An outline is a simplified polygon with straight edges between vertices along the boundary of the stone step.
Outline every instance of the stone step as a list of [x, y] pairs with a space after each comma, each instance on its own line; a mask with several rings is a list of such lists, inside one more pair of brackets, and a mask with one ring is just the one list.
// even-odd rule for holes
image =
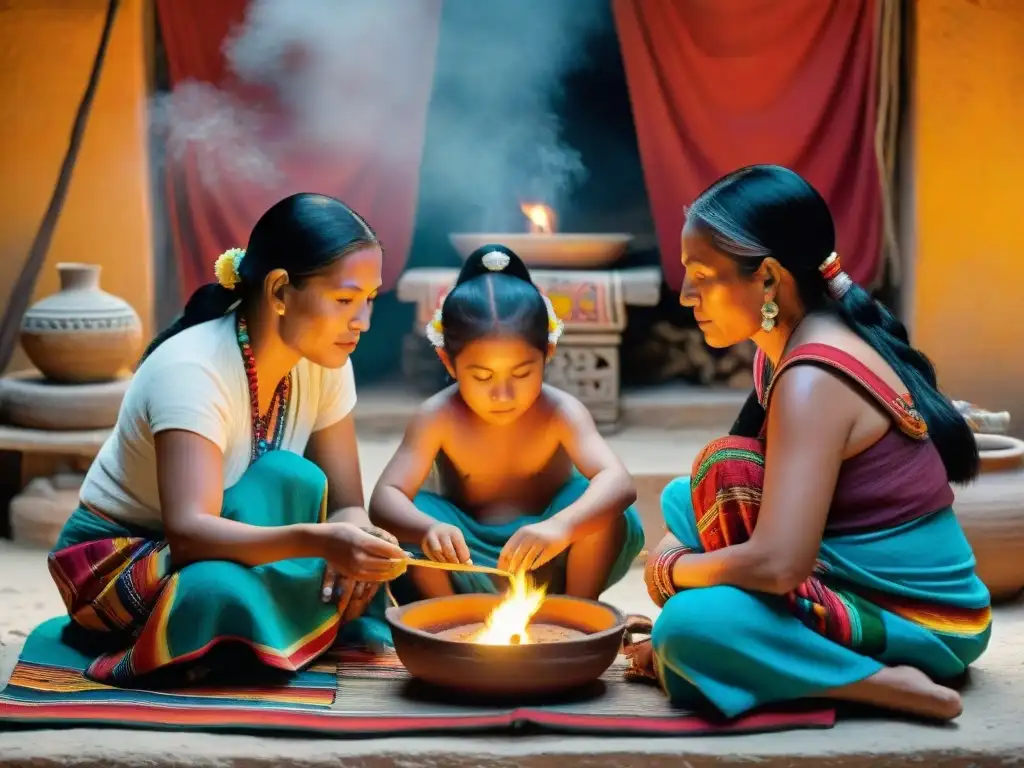
[[[665, 430], [711, 429], [723, 433], [728, 430], [745, 400], [747, 392], [723, 387], [703, 387], [680, 384], [671, 384], [625, 392], [623, 396], [621, 418], [616, 427], [601, 430], [613, 434], [634, 428]], [[360, 438], [398, 437], [402, 434], [409, 420], [425, 398], [402, 385], [369, 385], [360, 391], [355, 413], [357, 428]], [[0, 424], [0, 449], [19, 452], [94, 457], [109, 435], [110, 428], [96, 429], [47, 430]]]
[[[729, 429], [749, 392], [723, 387], [704, 387], [673, 383], [666, 385], [625, 391], [621, 399], [621, 418], [613, 433], [637, 427], [670, 430], [711, 428], [723, 432]], [[399, 435], [403, 432], [409, 419], [424, 400], [423, 396], [399, 385], [376, 385], [361, 389], [355, 412], [356, 423], [360, 438]]]
[[[652, 546], [660, 540], [663, 530], [660, 506], [660, 495], [666, 484], [673, 478], [690, 473], [691, 466], [698, 453], [709, 441], [722, 435], [727, 428], [679, 429], [674, 430], [645, 427], [634, 427], [625, 429], [607, 437], [611, 448], [621, 457], [634, 478], [638, 493], [637, 508], [643, 521], [648, 544]], [[364, 489], [367, 500], [384, 467], [396, 450], [400, 441], [398, 435], [362, 437], [362, 432], [359, 443]]]
[[[651, 546], [661, 538], [662, 526], [659, 499], [663, 488], [672, 478], [689, 473], [694, 457], [707, 442], [728, 432], [747, 395], [747, 391], [718, 387], [703, 387], [676, 383], [627, 391], [623, 394], [621, 420], [614, 430], [604, 430], [612, 447], [625, 462], [636, 481], [638, 493], [637, 507], [643, 520], [648, 542]], [[384, 466], [396, 449], [405, 426], [422, 401], [423, 397], [399, 385], [374, 387], [370, 392], [361, 392], [356, 414], [365, 491], [368, 497]]]

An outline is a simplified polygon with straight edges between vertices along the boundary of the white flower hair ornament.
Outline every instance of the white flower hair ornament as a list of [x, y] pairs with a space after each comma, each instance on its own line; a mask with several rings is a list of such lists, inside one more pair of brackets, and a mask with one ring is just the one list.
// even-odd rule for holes
[[483, 255], [481, 259], [482, 265], [490, 271], [495, 272], [503, 271], [510, 263], [510, 257], [506, 254], [499, 251], [492, 251]]
[[239, 248], [232, 248], [223, 252], [217, 259], [214, 266], [215, 279], [223, 287], [232, 291], [242, 281], [239, 272], [241, 263], [245, 256], [246, 250]]
[[557, 315], [554, 310], [552, 302], [545, 294], [541, 293], [542, 298], [545, 304], [548, 314], [548, 343], [553, 346], [556, 346], [564, 330], [564, 323]]
[[435, 348], [440, 349], [444, 348], [444, 332], [442, 320], [442, 313], [444, 302], [447, 297], [446, 293], [441, 299], [431, 319], [425, 327], [425, 334], [428, 340]]

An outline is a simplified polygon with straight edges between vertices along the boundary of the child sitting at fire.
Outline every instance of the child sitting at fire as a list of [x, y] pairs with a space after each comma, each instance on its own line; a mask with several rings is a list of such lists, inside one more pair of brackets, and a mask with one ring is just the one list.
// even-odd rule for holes
[[[470, 256], [426, 331], [446, 369], [456, 382], [425, 402], [408, 427], [400, 447], [383, 472], [370, 500], [370, 514], [374, 524], [391, 531], [409, 551], [436, 561], [494, 566], [513, 573], [530, 571], [550, 592], [594, 599], [623, 576], [645, 543], [641, 522], [632, 504], [637, 496], [631, 476], [597, 430], [587, 408], [575, 398], [542, 382], [545, 367], [563, 329], [548, 300], [535, 286], [525, 265], [514, 252], [500, 245], [486, 245]], [[460, 593], [501, 591], [503, 579], [480, 574], [410, 567], [407, 576], [419, 597], [435, 597]], [[441, 493], [420, 490], [434, 467]]]

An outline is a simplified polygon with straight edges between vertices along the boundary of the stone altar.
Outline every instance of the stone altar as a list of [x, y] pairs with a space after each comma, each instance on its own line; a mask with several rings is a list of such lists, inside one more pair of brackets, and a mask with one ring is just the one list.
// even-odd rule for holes
[[[612, 426], [619, 420], [620, 374], [619, 351], [622, 333], [627, 323], [626, 306], [656, 306], [660, 298], [661, 272], [656, 266], [615, 270], [549, 270], [538, 268], [530, 271], [534, 282], [550, 299], [557, 315], [564, 321], [565, 329], [554, 357], [548, 364], [545, 378], [549, 383], [574, 395], [586, 405], [599, 425]], [[441, 299], [450, 289], [459, 273], [455, 268], [415, 268], [404, 273], [397, 283], [397, 295], [400, 301], [416, 304], [417, 310], [413, 332], [407, 341], [406, 356], [414, 355], [426, 343], [423, 329], [433, 315]], [[418, 378], [423, 372], [411, 372], [412, 365], [407, 364], [407, 378]]]

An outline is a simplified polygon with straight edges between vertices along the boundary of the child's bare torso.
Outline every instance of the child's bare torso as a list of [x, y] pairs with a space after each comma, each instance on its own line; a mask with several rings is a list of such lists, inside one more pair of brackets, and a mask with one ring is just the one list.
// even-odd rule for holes
[[494, 426], [485, 423], [467, 408], [453, 387], [448, 405], [437, 416], [449, 420], [436, 462], [441, 494], [485, 524], [500, 524], [522, 516], [541, 514], [570, 478], [574, 466], [561, 445], [557, 402], [546, 387], [535, 405], [515, 422], [506, 426]]

